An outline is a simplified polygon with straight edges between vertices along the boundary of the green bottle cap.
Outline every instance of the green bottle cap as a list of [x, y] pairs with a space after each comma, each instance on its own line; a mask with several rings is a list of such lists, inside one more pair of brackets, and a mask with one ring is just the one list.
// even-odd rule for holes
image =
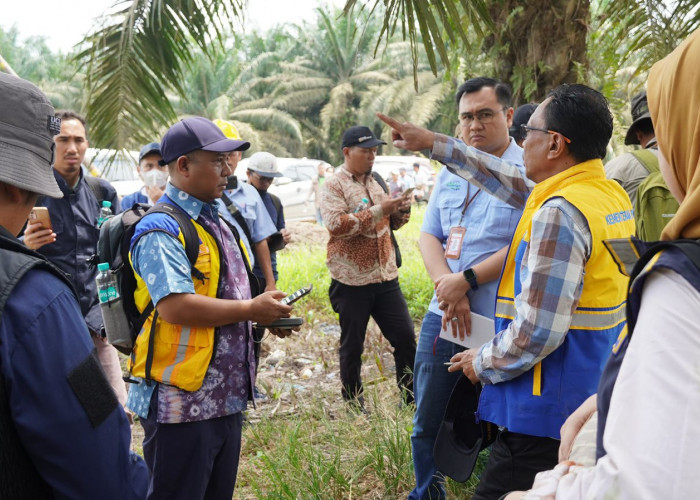
[[110, 266], [108, 262], [107, 264], [106, 262], [104, 263], [99, 263], [98, 266], [97, 265], [99, 271], [108, 271]]
[[107, 200], [103, 201], [102, 202], [102, 207], [109, 208], [111, 208], [111, 204], [112, 205], [110, 201], [105, 201]]

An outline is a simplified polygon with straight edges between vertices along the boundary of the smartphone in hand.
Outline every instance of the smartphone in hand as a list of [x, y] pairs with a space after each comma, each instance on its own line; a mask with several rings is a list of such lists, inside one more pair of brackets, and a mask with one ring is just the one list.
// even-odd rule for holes
[[312, 291], [313, 285], [309, 283], [308, 287], [303, 287], [296, 291], [292, 294], [282, 298], [280, 302], [286, 305], [290, 305], [303, 297]]
[[29, 214], [29, 223], [34, 223], [39, 222], [44, 229], [52, 229], [48, 208], [44, 207], [34, 207]]

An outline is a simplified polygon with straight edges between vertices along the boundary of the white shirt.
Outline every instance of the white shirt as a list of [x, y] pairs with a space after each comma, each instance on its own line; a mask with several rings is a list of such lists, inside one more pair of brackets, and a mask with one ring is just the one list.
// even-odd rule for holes
[[553, 498], [571, 500], [581, 499], [678, 500], [700, 498], [700, 293], [678, 274], [669, 270], [661, 270], [646, 278], [641, 306], [635, 329], [612, 394], [603, 442], [607, 453], [594, 467], [573, 467], [566, 473], [567, 467], [560, 464], [554, 470], [541, 473], [535, 481], [538, 492], [532, 491], [524, 498], [531, 499]]

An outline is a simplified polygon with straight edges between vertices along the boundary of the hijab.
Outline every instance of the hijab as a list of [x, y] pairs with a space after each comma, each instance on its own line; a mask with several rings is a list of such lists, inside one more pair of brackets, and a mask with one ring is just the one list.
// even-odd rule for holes
[[668, 56], [654, 64], [649, 75], [647, 93], [650, 112], [660, 150], [670, 165], [685, 197], [676, 214], [663, 230], [661, 239], [666, 240], [682, 238], [700, 238], [700, 28], [692, 34]]

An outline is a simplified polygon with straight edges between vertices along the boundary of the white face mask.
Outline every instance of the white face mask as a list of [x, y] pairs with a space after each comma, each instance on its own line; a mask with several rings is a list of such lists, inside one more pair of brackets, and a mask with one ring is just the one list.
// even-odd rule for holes
[[145, 186], [152, 186], [163, 187], [166, 185], [169, 175], [167, 172], [163, 172], [157, 169], [153, 169], [143, 175], [143, 179]]

